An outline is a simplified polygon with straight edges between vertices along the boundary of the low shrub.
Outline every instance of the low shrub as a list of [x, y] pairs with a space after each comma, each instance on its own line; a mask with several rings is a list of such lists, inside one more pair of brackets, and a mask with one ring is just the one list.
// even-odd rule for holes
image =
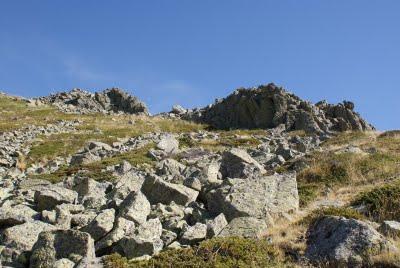
[[390, 220], [400, 220], [400, 181], [396, 181], [389, 184], [377, 187], [369, 191], [359, 194], [352, 203], [352, 205], [357, 206], [365, 206], [365, 212], [366, 216], [373, 220], [377, 221]]

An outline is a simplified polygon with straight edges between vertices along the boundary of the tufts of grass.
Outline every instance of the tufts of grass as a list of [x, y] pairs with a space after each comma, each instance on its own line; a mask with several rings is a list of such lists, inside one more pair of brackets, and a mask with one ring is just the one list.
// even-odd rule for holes
[[105, 257], [105, 267], [120, 267], [124, 268], [135, 267], [197, 267], [271, 267], [285, 267], [289, 266], [288, 262], [285, 258], [283, 252], [278, 248], [270, 244], [265, 240], [258, 240], [232, 237], [230, 238], [215, 238], [201, 242], [198, 246], [191, 248], [183, 249], [165, 250], [158, 255], [147, 261], [133, 262], [116, 254]]
[[124, 160], [129, 162], [133, 166], [139, 167], [145, 165], [154, 165], [155, 161], [148, 156], [148, 153], [150, 149], [154, 148], [154, 144], [152, 142], [141, 148], [107, 158], [103, 159], [103, 160], [79, 166], [65, 166], [61, 167], [56, 171], [52, 173], [48, 174], [33, 175], [32, 178], [44, 179], [49, 181], [55, 183], [59, 182], [68, 177], [76, 174], [80, 174], [98, 181], [113, 181], [118, 179], [112, 175], [112, 172], [105, 170], [105, 167], [119, 164]]
[[324, 146], [336, 146], [347, 145], [351, 144], [358, 143], [361, 141], [371, 140], [371, 136], [368, 132], [354, 131], [355, 132], [347, 131], [349, 132], [344, 132], [340, 133], [333, 138], [330, 139], [325, 142], [324, 141]]
[[371, 138], [370, 134], [366, 133], [355, 132], [355, 133], [343, 133], [327, 142], [337, 145], [341, 144], [346, 146], [348, 142], [352, 142], [366, 150], [373, 148], [369, 153], [362, 154], [354, 153], [338, 153], [325, 147], [325, 151], [313, 153], [307, 160], [309, 167], [299, 172], [297, 178], [298, 182], [301, 205], [306, 205], [321, 194], [322, 190], [327, 187], [334, 188], [351, 185], [356, 186], [364, 185], [367, 183], [374, 184], [396, 176], [400, 174], [400, 135], [384, 135], [378, 136], [375, 140]]
[[323, 208], [312, 211], [310, 214], [303, 218], [298, 222], [298, 224], [308, 226], [312, 225], [313, 223], [322, 217], [327, 216], [335, 216], [344, 217], [348, 219], [354, 219], [361, 220], [365, 219], [365, 217], [354, 209], [346, 207], [329, 207], [327, 208]]
[[370, 191], [364, 192], [358, 195], [352, 203], [352, 205], [357, 206], [363, 205], [366, 209], [365, 215], [372, 220], [380, 222], [387, 220], [399, 220], [400, 216], [400, 181], [397, 181], [381, 186], [376, 187]]

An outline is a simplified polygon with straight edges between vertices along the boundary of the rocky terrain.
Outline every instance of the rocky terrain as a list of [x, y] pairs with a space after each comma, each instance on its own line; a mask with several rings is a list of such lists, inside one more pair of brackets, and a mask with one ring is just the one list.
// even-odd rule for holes
[[93, 94], [79, 89], [29, 100], [0, 94], [0, 259], [3, 267], [300, 267], [400, 267], [400, 131], [379, 133], [354, 111], [354, 104], [346, 101], [336, 106], [321, 102], [314, 105], [270, 83], [254, 89], [242, 89], [208, 107], [189, 110], [176, 105], [171, 112], [150, 116], [145, 104], [120, 89], [111, 89]]

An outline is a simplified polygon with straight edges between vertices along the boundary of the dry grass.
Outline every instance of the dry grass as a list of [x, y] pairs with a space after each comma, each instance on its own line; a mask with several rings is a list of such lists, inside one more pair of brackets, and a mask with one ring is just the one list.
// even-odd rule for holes
[[[357, 132], [341, 134], [325, 143], [322, 152], [317, 152], [307, 159], [309, 167], [301, 171], [297, 176], [302, 206], [305, 206], [323, 194], [324, 189], [328, 188], [335, 189], [347, 186], [352, 186], [355, 188], [363, 187], [366, 185], [377, 185], [383, 182], [394, 178], [400, 174], [400, 135], [382, 135], [378, 136], [373, 133], [364, 133]], [[357, 146], [367, 152], [362, 154], [356, 153], [345, 153], [340, 150], [349, 145]]]

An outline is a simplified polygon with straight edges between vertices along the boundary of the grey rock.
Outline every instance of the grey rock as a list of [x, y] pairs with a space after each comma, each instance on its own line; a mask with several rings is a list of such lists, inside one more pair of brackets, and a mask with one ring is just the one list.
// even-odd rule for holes
[[131, 192], [125, 199], [121, 204], [119, 210], [119, 216], [124, 218], [135, 222], [141, 224], [145, 223], [149, 214], [151, 210], [151, 206], [149, 202], [145, 196], [139, 191], [137, 192]]
[[265, 221], [261, 219], [257, 219], [252, 217], [240, 217], [232, 220], [217, 236], [220, 237], [235, 237], [254, 238], [252, 239], [260, 238], [267, 233], [268, 227]]
[[386, 236], [395, 238], [400, 237], [400, 222], [394, 221], [384, 221], [379, 228], [379, 231]]
[[261, 219], [267, 219], [279, 217], [284, 212], [292, 213], [297, 211], [299, 207], [299, 201], [296, 178], [295, 174], [277, 174], [269, 176], [260, 176], [249, 179], [228, 179], [218, 188], [210, 191], [207, 195], [207, 206], [212, 215], [216, 216], [221, 213], [225, 215], [228, 221], [230, 221], [235, 218], [249, 216]]
[[228, 223], [224, 215], [222, 213], [218, 215], [218, 216], [211, 220], [207, 221], [207, 237], [210, 238], [219, 235], [222, 230], [228, 225]]
[[132, 221], [127, 220], [123, 218], [117, 218], [115, 222], [115, 224], [111, 232], [101, 239], [95, 244], [96, 252], [102, 255], [107, 252], [109, 253], [112, 252], [113, 248], [119, 241], [125, 237], [129, 237], [134, 235], [135, 231], [135, 223]]
[[97, 241], [99, 240], [112, 230], [114, 222], [115, 216], [115, 210], [113, 209], [108, 209], [104, 210], [98, 215], [96, 217], [93, 221], [86, 226], [80, 229], [80, 231], [84, 232], [89, 233], [94, 240]]
[[120, 247], [122, 248], [124, 255], [128, 258], [133, 258], [140, 257], [146, 255], [150, 256], [155, 254], [162, 250], [163, 246], [163, 243], [161, 239], [162, 231], [162, 227], [161, 222], [157, 219], [150, 219], [149, 221], [142, 225], [138, 227], [134, 236], [124, 238], [120, 242]]
[[52, 225], [39, 221], [35, 221], [33, 222], [29, 222], [11, 227], [4, 230], [2, 234], [1, 240], [1, 244], [7, 247], [12, 248], [20, 252], [26, 251], [30, 251], [37, 240], [38, 236], [42, 231], [46, 231], [55, 229], [56, 227]]
[[224, 152], [222, 159], [221, 168], [221, 172], [224, 177], [237, 178], [242, 178], [250, 176], [254, 174], [254, 173], [265, 174], [265, 169], [245, 151], [237, 148], [234, 148]]
[[189, 226], [184, 230], [182, 235], [180, 239], [180, 243], [182, 244], [189, 245], [193, 245], [205, 239], [207, 235], [207, 225], [201, 223], [197, 223], [193, 226]]
[[39, 210], [52, 210], [56, 206], [65, 203], [75, 203], [78, 198], [78, 194], [74, 191], [61, 187], [53, 185], [50, 185], [35, 192], [34, 199], [36, 203]]
[[83, 258], [90, 259], [95, 259], [94, 243], [89, 234], [75, 230], [57, 230], [53, 231], [42, 232], [39, 237], [32, 250], [32, 254], [30, 260], [30, 268], [43, 267], [53, 267], [58, 262], [63, 259], [69, 259], [71, 262], [76, 263], [80, 262]]
[[396, 248], [370, 225], [364, 222], [353, 219], [347, 219], [342, 217], [332, 216], [326, 216], [319, 219], [313, 224], [309, 228], [307, 232], [307, 248], [305, 254], [307, 258], [314, 262], [322, 262], [337, 266], [352, 267], [361, 267], [368, 266], [372, 256], [385, 252], [397, 252]]
[[167, 246], [174, 242], [177, 238], [177, 234], [174, 232], [167, 230], [163, 229], [162, 232], [161, 239], [163, 242], [164, 246]]
[[177, 204], [182, 205], [186, 205], [196, 200], [198, 192], [185, 186], [166, 182], [160, 178], [156, 176], [148, 176], [145, 181], [142, 187], [142, 191], [146, 196], [152, 204], [160, 203], [167, 204], [171, 203], [173, 201]]
[[18, 204], [20, 205], [11, 206], [7, 206], [3, 205], [0, 209], [0, 228], [5, 228], [20, 224], [22, 224], [26, 222], [31, 222], [38, 219], [39, 214], [34, 210], [27, 206], [22, 204]]
[[167, 134], [167, 135], [162, 136], [160, 140], [157, 144], [156, 147], [161, 150], [167, 154], [174, 154], [178, 152], [179, 152], [179, 142], [171, 135]]

